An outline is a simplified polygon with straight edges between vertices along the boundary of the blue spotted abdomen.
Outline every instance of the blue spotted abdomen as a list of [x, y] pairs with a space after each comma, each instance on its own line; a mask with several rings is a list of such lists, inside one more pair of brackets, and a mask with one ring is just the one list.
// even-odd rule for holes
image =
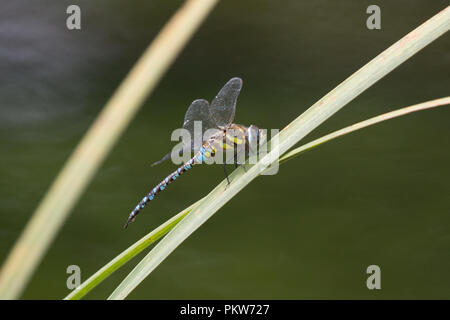
[[[170, 183], [174, 181], [182, 174], [190, 169], [195, 165], [202, 162], [204, 154], [200, 151], [199, 153], [182, 166], [168, 176], [150, 191], [139, 203], [133, 210], [130, 214], [128, 219], [124, 227], [125, 229], [131, 221], [132, 223], [135, 218], [148, 202], [152, 201], [158, 193], [166, 188]], [[200, 155], [202, 158], [198, 159]]]
[[193, 158], [196, 164], [199, 164], [204, 162], [206, 158], [213, 156], [216, 150], [214, 146], [211, 145], [213, 144], [207, 143], [206, 144], [202, 146], [198, 153]]

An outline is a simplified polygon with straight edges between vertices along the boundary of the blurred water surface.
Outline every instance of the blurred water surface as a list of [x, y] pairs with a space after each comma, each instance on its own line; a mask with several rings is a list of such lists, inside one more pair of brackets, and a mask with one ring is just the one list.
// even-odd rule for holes
[[[278, 175], [260, 177], [223, 208], [169, 257], [130, 297], [135, 299], [232, 298], [300, 299], [305, 298], [447, 298], [450, 291], [450, 177], [449, 110], [444, 107], [391, 121], [338, 140], [283, 165]], [[185, 175], [149, 206], [126, 232], [121, 228], [130, 210], [152, 187], [174, 169], [170, 162], [151, 168], [151, 164], [171, 149], [170, 132], [181, 125], [186, 108], [196, 97], [210, 100], [230, 77], [239, 76], [245, 80], [238, 104], [235, 122], [265, 128], [282, 128], [335, 86], [391, 44], [446, 6], [448, 1], [381, 1], [382, 30], [370, 31], [365, 26], [367, 1], [286, 1], [282, 3], [251, 0], [220, 3], [146, 102], [78, 203], [33, 278], [23, 298], [59, 299], [69, 293], [66, 283], [68, 265], [80, 265], [84, 280], [135, 241], [164, 221], [204, 195], [223, 178], [222, 167], [202, 166]], [[21, 0], [3, 3], [0, 17], [0, 263], [4, 259], [53, 179], [113, 91], [142, 52], [182, 1], [76, 1], [82, 11], [82, 31], [70, 31], [65, 28], [66, 11], [69, 1], [41, 0], [32, 2]], [[449, 36], [446, 34], [361, 95], [310, 135], [305, 141], [378, 114], [449, 94]], [[115, 274], [87, 296], [92, 299], [106, 298], [135, 264], [136, 260]], [[372, 264], [380, 265], [382, 272], [382, 290], [375, 292], [366, 289], [366, 267]]]

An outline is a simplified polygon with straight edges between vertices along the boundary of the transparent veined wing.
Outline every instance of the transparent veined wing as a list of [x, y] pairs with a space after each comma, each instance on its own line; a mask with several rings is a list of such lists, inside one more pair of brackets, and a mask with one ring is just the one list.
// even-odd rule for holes
[[[190, 132], [190, 140], [183, 141], [182, 145], [178, 145], [172, 151], [167, 154], [160, 160], [152, 164], [152, 166], [156, 165], [166, 160], [170, 159], [172, 152], [177, 153], [181, 156], [185, 152], [197, 152], [200, 148], [203, 142], [212, 134], [212, 130], [208, 131], [209, 135], [205, 137], [205, 132], [209, 129], [213, 129], [217, 127], [210, 113], [208, 100], [198, 99], [192, 102], [188, 109], [187, 109], [182, 127]], [[195, 127], [197, 121], [197, 127], [201, 123], [201, 131], [196, 132]]]
[[242, 79], [236, 77], [229, 80], [223, 87], [212, 101], [209, 109], [213, 120], [218, 127], [223, 127], [227, 126], [232, 123], [234, 119], [237, 99], [241, 89], [243, 83]]

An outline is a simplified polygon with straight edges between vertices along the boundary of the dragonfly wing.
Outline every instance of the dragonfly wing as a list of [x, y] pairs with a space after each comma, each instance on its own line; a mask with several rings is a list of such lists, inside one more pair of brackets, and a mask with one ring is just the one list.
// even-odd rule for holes
[[184, 152], [189, 153], [190, 153], [191, 149], [191, 146], [187, 145], [177, 144], [172, 150], [172, 151], [167, 154], [161, 159], [155, 162], [151, 165], [152, 167], [157, 165], [171, 158], [171, 155], [174, 153], [178, 153], [179, 156], [182, 157]]
[[153, 165], [151, 165], [152, 167], [161, 163], [167, 160], [171, 157], [171, 152], [167, 154], [162, 158], [162, 159], [151, 164]]
[[234, 119], [237, 99], [241, 89], [243, 83], [242, 79], [235, 77], [228, 81], [213, 100], [210, 106], [210, 111], [211, 115], [215, 122], [217, 126], [222, 127], [227, 126], [232, 123]]
[[[208, 139], [208, 136], [205, 136], [205, 133], [208, 129], [208, 133], [212, 130], [209, 130], [217, 127], [214, 121], [211, 116], [208, 101], [202, 99], [198, 99], [193, 101], [186, 112], [185, 117], [183, 124], [183, 128], [189, 131], [191, 140], [189, 141], [185, 141], [185, 145], [187, 149], [193, 150], [195, 152], [199, 150], [204, 141]], [[199, 135], [200, 131], [195, 133], [195, 122], [201, 122], [201, 138]]]
[[[183, 141], [183, 144], [179, 144], [174, 148], [178, 148], [167, 154], [160, 160], [151, 165], [154, 166], [163, 162], [171, 158], [171, 153], [178, 153], [181, 157], [184, 152], [189, 153], [192, 151], [197, 152], [200, 148], [202, 144], [208, 137], [204, 137], [205, 131], [216, 127], [215, 123], [211, 116], [209, 108], [209, 102], [203, 99], [198, 99], [193, 101], [186, 112], [183, 124], [184, 129], [188, 130], [190, 136], [190, 140]], [[201, 130], [196, 134], [200, 136], [199, 137], [198, 141], [196, 141], [195, 124], [197, 122], [201, 122]]]

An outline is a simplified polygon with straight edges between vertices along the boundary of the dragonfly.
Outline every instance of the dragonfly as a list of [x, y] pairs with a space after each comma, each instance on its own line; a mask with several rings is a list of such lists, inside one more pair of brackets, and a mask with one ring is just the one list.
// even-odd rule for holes
[[[256, 148], [265, 140], [265, 132], [254, 125], [247, 127], [233, 123], [235, 115], [237, 99], [242, 87], [243, 83], [242, 79], [236, 77], [229, 80], [223, 87], [215, 97], [210, 104], [204, 99], [198, 99], [193, 101], [187, 110], [182, 127], [188, 131], [191, 137], [194, 137], [195, 122], [201, 121], [202, 137], [202, 144], [195, 143], [194, 139], [185, 141], [179, 146], [178, 150], [174, 150], [166, 155], [160, 160], [152, 164], [153, 166], [169, 159], [174, 152], [180, 154], [187, 152], [194, 152], [194, 156], [165, 178], [148, 193], [142, 199], [130, 214], [124, 227], [127, 228], [130, 223], [134, 221], [136, 217], [146, 205], [156, 197], [161, 191], [165, 190], [167, 186], [193, 167], [204, 162], [211, 157], [216, 157], [219, 152], [233, 148], [234, 152], [233, 162], [238, 168], [238, 153], [244, 152], [244, 157], [256, 152]], [[223, 162], [225, 175], [229, 186], [230, 182], [226, 168], [226, 162]], [[240, 145], [241, 148], [235, 148]]]

